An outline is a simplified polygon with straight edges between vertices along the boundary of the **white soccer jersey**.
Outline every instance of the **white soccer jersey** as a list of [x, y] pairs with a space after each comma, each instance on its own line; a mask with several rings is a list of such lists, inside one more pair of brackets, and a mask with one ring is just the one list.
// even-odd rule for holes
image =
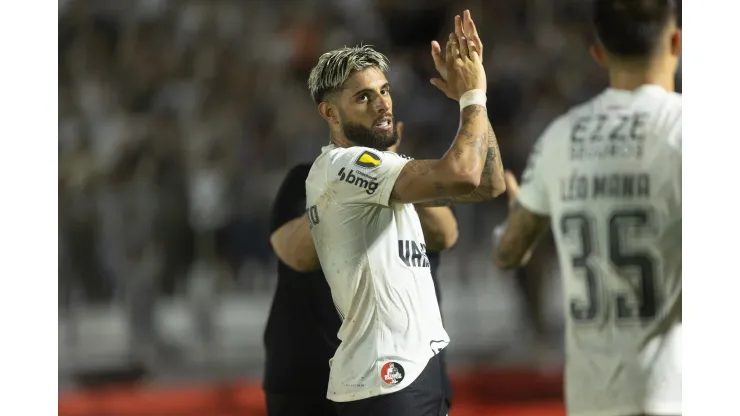
[[632, 414], [681, 414], [682, 393], [681, 320], [682, 269], [681, 265], [682, 175], [681, 125], [682, 121], [682, 97], [654, 85], [645, 85], [634, 91], [608, 89], [584, 105], [576, 107], [553, 122], [537, 142], [524, 175], [519, 202], [531, 212], [550, 216], [559, 254], [565, 299], [566, 329], [566, 393], [568, 413], [573, 416], [620, 416]]
[[432, 356], [442, 350], [450, 341], [443, 327], [425, 248], [425, 242], [419, 218], [412, 204], [396, 203], [389, 201], [396, 179], [408, 160], [392, 152], [383, 152], [363, 147], [342, 148], [330, 144], [322, 149], [322, 153], [313, 164], [306, 182], [307, 214], [311, 224], [311, 231], [322, 268], [331, 289], [333, 299], [343, 322], [338, 335], [341, 343], [330, 363], [331, 368], [327, 397], [336, 402], [354, 401], [403, 389], [416, 379]]

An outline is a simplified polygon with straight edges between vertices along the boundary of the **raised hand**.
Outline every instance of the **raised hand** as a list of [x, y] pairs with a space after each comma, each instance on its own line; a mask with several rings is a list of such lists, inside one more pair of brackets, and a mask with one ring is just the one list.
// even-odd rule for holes
[[[456, 34], [460, 35], [461, 34], [466, 37], [473, 42], [474, 48], [478, 53], [481, 59], [483, 58], [483, 47], [482, 42], [479, 36], [474, 22], [472, 18], [469, 10], [465, 10], [463, 15], [462, 22], [460, 20], [456, 15]], [[460, 30], [461, 32], [457, 31]]]
[[[468, 90], [460, 91], [456, 89], [459, 85], [454, 87], [450, 85], [450, 63], [459, 70], [465, 67], [466, 62], [476, 67], [475, 72], [478, 76], [477, 88], [485, 91], [485, 73], [481, 62], [483, 46], [469, 11], [465, 10], [463, 17], [455, 16], [455, 33], [450, 35], [446, 48], [446, 55], [443, 59], [441, 48], [438, 42], [432, 40], [431, 49], [432, 57], [440, 78], [433, 78], [430, 82], [442, 91], [450, 98], [458, 101], [461, 94]], [[450, 51], [457, 51], [457, 56], [450, 56]]]

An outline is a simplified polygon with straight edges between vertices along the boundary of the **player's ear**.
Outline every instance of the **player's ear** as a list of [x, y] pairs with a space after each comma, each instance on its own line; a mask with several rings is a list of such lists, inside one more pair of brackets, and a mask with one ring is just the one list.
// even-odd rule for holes
[[335, 106], [330, 103], [326, 101], [322, 101], [318, 107], [319, 112], [324, 119], [331, 124], [339, 124], [339, 120], [337, 112]]
[[606, 60], [606, 55], [603, 47], [600, 43], [596, 42], [590, 46], [590, 53], [592, 57], [600, 66], [605, 67], [607, 63]]
[[672, 34], [670, 40], [671, 54], [675, 56], [680, 56], [682, 49], [682, 32], [680, 28], [677, 28]]

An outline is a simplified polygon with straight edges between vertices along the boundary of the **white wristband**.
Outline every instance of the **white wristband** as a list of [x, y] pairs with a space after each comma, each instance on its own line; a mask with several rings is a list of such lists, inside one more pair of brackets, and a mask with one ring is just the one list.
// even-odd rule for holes
[[480, 89], [474, 89], [464, 92], [460, 98], [459, 102], [461, 111], [466, 107], [472, 105], [480, 105], [485, 107], [487, 99], [485, 91]]

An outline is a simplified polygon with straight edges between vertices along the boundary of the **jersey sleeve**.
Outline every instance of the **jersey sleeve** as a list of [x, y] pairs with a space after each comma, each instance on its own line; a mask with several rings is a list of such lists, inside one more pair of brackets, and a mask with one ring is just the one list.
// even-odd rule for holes
[[518, 196], [518, 200], [520, 204], [533, 213], [543, 215], [549, 215], [551, 211], [548, 186], [547, 181], [548, 176], [547, 169], [548, 152], [546, 148], [560, 135], [567, 134], [566, 121], [564, 118], [559, 118], [551, 123], [542, 135], [537, 140], [529, 156], [527, 164], [522, 176], [520, 192]]
[[270, 232], [273, 233], [283, 225], [288, 222], [303, 215], [305, 211], [306, 199], [306, 192], [305, 183], [311, 166], [299, 165], [290, 170], [281, 184], [271, 207], [270, 222]]
[[397, 178], [405, 165], [410, 160], [391, 152], [382, 152], [374, 149], [362, 147], [352, 147], [336, 149], [331, 156], [327, 173], [327, 183], [335, 198], [343, 203], [358, 204], [374, 204], [384, 206], [389, 206], [390, 197]]

